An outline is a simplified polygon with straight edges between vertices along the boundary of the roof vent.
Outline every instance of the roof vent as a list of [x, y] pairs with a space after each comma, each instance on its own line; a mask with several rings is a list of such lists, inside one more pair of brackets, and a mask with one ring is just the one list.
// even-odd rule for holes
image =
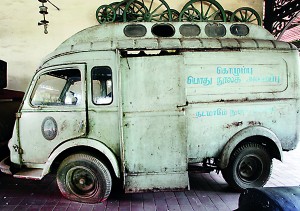
[[249, 29], [247, 25], [241, 24], [233, 24], [230, 28], [230, 30], [233, 35], [240, 36], [245, 36], [249, 34]]
[[226, 29], [224, 25], [222, 24], [207, 24], [205, 27], [205, 32], [208, 37], [224, 37], [226, 34]]
[[146, 27], [140, 24], [133, 24], [125, 26], [124, 30], [124, 34], [128, 37], [142, 37], [146, 35], [147, 31]]
[[175, 34], [175, 30], [173, 26], [169, 24], [157, 24], [152, 27], [152, 34], [158, 37], [171, 37]]
[[182, 35], [188, 37], [198, 36], [200, 33], [200, 27], [198, 25], [190, 24], [184, 24], [180, 26], [179, 30], [181, 34]]

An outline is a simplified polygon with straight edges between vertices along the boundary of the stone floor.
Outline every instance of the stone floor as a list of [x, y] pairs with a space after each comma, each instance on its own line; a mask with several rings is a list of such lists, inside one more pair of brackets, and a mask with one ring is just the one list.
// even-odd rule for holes
[[[85, 204], [68, 201], [62, 197], [56, 185], [55, 176], [49, 175], [41, 181], [36, 181], [16, 179], [4, 174], [0, 173], [0, 211], [8, 210], [33, 211], [37, 210], [58, 211], [62, 211], [66, 210], [70, 211], [77, 210], [87, 211], [96, 210], [103, 210], [138, 211], [143, 210], [150, 211], [154, 210], [161, 211], [171, 210], [176, 211], [197, 210], [235, 210], [238, 206], [238, 200], [239, 194], [232, 191], [228, 186], [220, 174], [213, 173], [195, 174], [190, 175], [191, 190], [179, 192], [162, 192], [150, 193], [128, 194], [116, 193], [112, 194], [106, 202], [98, 204]], [[284, 152], [284, 163], [274, 160], [272, 177], [266, 185], [267, 187], [286, 186], [298, 186], [300, 183], [300, 149], [289, 152]]]

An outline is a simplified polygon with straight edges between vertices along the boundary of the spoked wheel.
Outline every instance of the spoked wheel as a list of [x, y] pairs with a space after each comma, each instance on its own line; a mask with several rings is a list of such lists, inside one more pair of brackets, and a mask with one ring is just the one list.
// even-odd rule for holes
[[116, 17], [116, 15], [115, 11], [112, 6], [108, 5], [101, 5], [96, 11], [96, 18], [100, 24], [111, 22], [114, 22]]
[[140, 21], [146, 22], [150, 22], [154, 21], [159, 22], [161, 21], [161, 17], [164, 12], [167, 11], [166, 13], [167, 21], [172, 21], [172, 18], [170, 9], [167, 3], [163, 0], [151, 0], [145, 4], [144, 0], [141, 1], [137, 0], [130, 0], [127, 4], [124, 11], [123, 20], [124, 22], [133, 21], [142, 22]]
[[114, 9], [116, 14], [115, 21], [116, 22], [122, 22], [123, 20], [123, 15], [126, 4], [127, 3], [123, 1], [121, 2], [114, 2], [109, 5], [110, 6]]
[[259, 15], [254, 9], [247, 7], [243, 7], [234, 11], [232, 16], [231, 17], [231, 22], [246, 22], [255, 24], [259, 25], [263, 24], [261, 22], [261, 19]]
[[57, 172], [57, 183], [60, 190], [63, 196], [71, 200], [88, 203], [97, 203], [106, 200], [110, 193], [111, 189], [112, 181], [111, 176], [107, 168], [101, 161], [94, 157], [86, 154], [75, 154], [66, 158], [61, 164]]
[[[178, 11], [174, 9], [170, 9], [171, 13], [171, 17], [172, 21], [176, 22], [179, 21], [179, 15], [180, 13]], [[165, 11], [161, 14], [160, 19], [162, 21], [170, 21], [169, 18], [169, 16], [167, 15], [169, 15], [167, 10]]]
[[228, 167], [222, 170], [222, 173], [224, 178], [230, 186], [239, 191], [241, 191], [247, 188], [262, 187], [268, 180], [271, 174], [272, 168], [272, 160], [264, 147], [258, 144], [248, 143], [238, 148], [233, 154], [230, 160]]
[[[187, 3], [183, 8], [181, 12], [180, 11], [179, 21], [184, 21], [188, 20], [187, 17], [187, 14], [200, 14], [199, 17], [197, 17], [193, 18], [193, 21], [202, 22], [224, 22], [225, 20], [225, 12], [223, 8], [219, 3], [214, 0], [192, 0]], [[219, 19], [214, 18], [218, 15]], [[190, 15], [188, 17], [192, 17]], [[194, 10], [194, 12], [191, 11]]]
[[181, 12], [179, 17], [179, 21], [196, 22], [200, 22], [201, 17], [201, 13], [196, 9], [191, 7], [192, 8], [186, 8], [184, 12], [183, 13]]
[[[228, 10], [223, 11], [225, 12], [225, 22], [231, 22], [231, 17], [233, 13], [234, 12], [232, 12]], [[222, 20], [222, 14], [221, 13], [217, 13], [215, 17], [215, 20]], [[237, 22], [237, 21], [238, 20], [234, 21]]]

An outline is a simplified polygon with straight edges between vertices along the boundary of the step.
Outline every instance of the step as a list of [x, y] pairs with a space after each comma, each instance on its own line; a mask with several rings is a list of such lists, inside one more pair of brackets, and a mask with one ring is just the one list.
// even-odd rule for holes
[[43, 177], [43, 169], [23, 169], [17, 172], [17, 173], [13, 175], [13, 177], [18, 178], [26, 179], [37, 180], [41, 180]]

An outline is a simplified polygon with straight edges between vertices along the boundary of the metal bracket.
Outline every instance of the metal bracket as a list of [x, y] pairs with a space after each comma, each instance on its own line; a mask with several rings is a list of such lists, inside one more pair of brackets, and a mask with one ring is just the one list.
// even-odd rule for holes
[[13, 144], [13, 147], [15, 151], [16, 152], [21, 155], [22, 154], [24, 153], [23, 149], [19, 147], [19, 146], [15, 144], [14, 146]]

